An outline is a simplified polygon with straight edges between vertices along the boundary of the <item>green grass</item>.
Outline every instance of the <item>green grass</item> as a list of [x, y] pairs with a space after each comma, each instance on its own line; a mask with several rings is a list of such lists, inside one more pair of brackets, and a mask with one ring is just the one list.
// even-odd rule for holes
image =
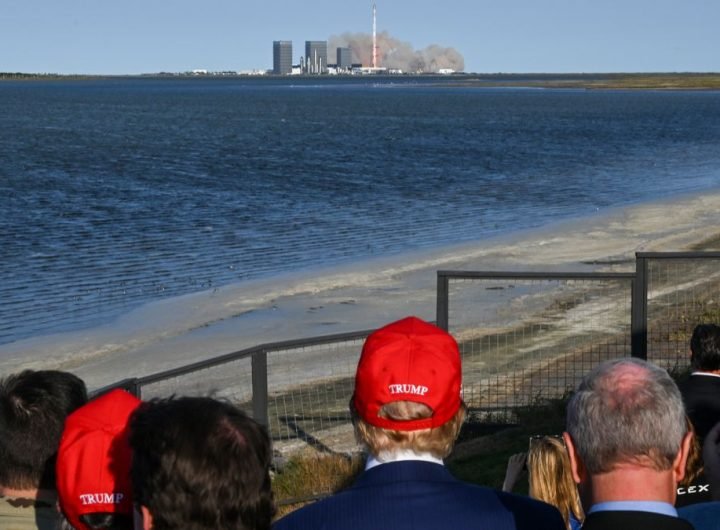
[[273, 477], [273, 490], [278, 507], [278, 517], [304, 505], [312, 497], [337, 491], [349, 486], [357, 475], [363, 469], [364, 459], [359, 455], [350, 456], [337, 454], [325, 454], [313, 452], [294, 454]]

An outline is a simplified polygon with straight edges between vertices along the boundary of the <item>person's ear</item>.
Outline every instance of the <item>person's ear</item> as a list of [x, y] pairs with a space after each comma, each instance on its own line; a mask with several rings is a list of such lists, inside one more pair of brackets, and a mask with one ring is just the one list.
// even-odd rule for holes
[[687, 461], [694, 435], [692, 431], [688, 431], [683, 438], [677, 454], [673, 462], [673, 475], [676, 483], [678, 483], [685, 477]]
[[567, 450], [570, 462], [571, 472], [573, 479], [576, 484], [582, 483], [586, 477], [586, 469], [570, 435], [565, 431], [562, 436]]
[[[140, 504], [140, 512], [139, 517], [141, 520], [140, 526], [138, 526], [136, 521], [136, 530], [151, 530], [153, 526], [152, 521], [152, 516], [150, 512], [146, 506]], [[136, 512], [137, 515], [137, 509]]]

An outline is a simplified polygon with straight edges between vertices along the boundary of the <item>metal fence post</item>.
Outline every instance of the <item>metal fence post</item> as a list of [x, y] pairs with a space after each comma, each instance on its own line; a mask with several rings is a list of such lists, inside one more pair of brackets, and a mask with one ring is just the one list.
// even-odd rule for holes
[[631, 353], [633, 357], [637, 357], [643, 359], [647, 359], [648, 341], [647, 323], [648, 289], [648, 263], [647, 258], [640, 256], [636, 254], [636, 273], [633, 282], [631, 300]]
[[268, 381], [267, 358], [267, 352], [264, 348], [252, 354], [251, 358], [252, 380], [252, 398], [253, 416], [254, 420], [266, 427], [269, 427], [268, 414]]
[[139, 399], [142, 399], [142, 387], [139, 382], [138, 378], [133, 378], [129, 383], [127, 390], [132, 394]]
[[444, 271], [437, 271], [437, 286], [436, 309], [436, 325], [447, 332], [449, 327], [449, 278]]

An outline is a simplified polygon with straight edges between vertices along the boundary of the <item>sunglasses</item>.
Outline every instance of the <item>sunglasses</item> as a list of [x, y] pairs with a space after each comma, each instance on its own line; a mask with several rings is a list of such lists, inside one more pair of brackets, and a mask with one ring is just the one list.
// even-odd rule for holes
[[529, 439], [529, 449], [532, 449], [533, 446], [538, 443], [545, 438], [553, 438], [561, 441], [564, 447], [565, 444], [562, 435], [556, 434], [547, 434], [543, 435], [531, 435]]

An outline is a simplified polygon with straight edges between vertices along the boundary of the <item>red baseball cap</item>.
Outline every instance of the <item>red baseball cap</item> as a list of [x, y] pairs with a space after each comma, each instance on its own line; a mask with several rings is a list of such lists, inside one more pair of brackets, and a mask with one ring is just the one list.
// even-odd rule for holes
[[90, 530], [82, 521], [79, 516], [91, 513], [114, 513], [132, 515], [133, 508], [130, 475], [131, 455], [127, 426], [129, 418], [141, 401], [124, 390], [115, 389], [91, 401], [67, 417], [58, 452], [57, 463], [57, 485], [59, 504], [64, 515], [76, 530]]
[[[391, 430], [410, 431], [438, 427], [449, 421], [457, 412], [461, 405], [461, 362], [458, 346], [454, 338], [445, 331], [416, 317], [411, 316], [388, 325], [374, 332], [366, 339], [357, 368], [353, 401], [356, 410], [362, 420], [372, 425]], [[425, 404], [433, 410], [432, 417], [415, 420], [400, 421], [378, 416], [382, 406], [395, 401], [409, 401]]]

